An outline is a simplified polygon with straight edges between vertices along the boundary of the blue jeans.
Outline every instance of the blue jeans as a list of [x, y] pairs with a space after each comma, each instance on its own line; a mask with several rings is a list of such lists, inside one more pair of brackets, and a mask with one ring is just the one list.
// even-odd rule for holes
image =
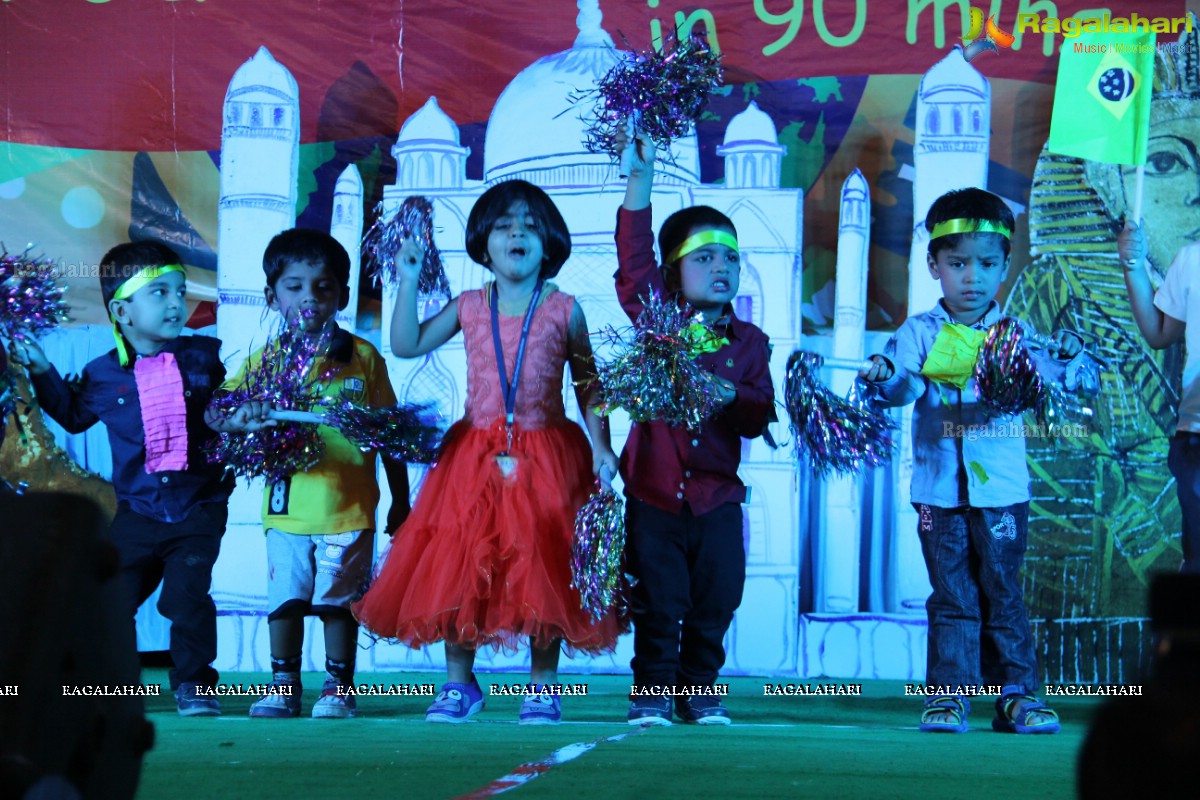
[[926, 684], [939, 686], [974, 686], [982, 684], [1024, 687], [1028, 693], [1038, 689], [1035, 648], [1023, 598], [1021, 574], [1026, 547], [1029, 503], [1025, 502], [1005, 507], [991, 508], [941, 508], [914, 503], [919, 516], [919, 536], [933, 591], [926, 605], [929, 623]]
[[1170, 441], [1168, 457], [1168, 467], [1175, 479], [1181, 512], [1183, 562], [1181, 566], [1181, 573], [1200, 573], [1200, 433], [1178, 432]]

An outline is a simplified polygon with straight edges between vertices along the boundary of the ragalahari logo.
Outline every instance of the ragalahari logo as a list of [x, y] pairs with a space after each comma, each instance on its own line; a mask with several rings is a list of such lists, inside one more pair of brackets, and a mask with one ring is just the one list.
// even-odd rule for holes
[[963, 38], [964, 45], [963, 50], [964, 59], [969, 62], [982, 53], [987, 52], [998, 53], [1000, 48], [1010, 48], [1015, 39], [1013, 35], [999, 28], [995, 21], [994, 16], [985, 17], [983, 12], [979, 9], [971, 7], [969, 14], [969, 26], [967, 34]]

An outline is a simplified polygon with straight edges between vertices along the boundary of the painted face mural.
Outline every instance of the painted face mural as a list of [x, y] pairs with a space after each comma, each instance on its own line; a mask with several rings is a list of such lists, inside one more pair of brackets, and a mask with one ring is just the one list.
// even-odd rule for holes
[[[1111, 364], [1099, 396], [1092, 401], [1095, 414], [1091, 436], [1055, 442], [1029, 439], [1033, 503], [1038, 513], [1031, 515], [1026, 591], [1033, 617], [1068, 620], [1048, 647], [1050, 661], [1067, 660], [1068, 640], [1090, 638], [1101, 618], [1145, 615], [1145, 588], [1151, 571], [1176, 571], [1180, 560], [1180, 508], [1165, 462], [1179, 398], [1182, 344], [1156, 352], [1145, 343], [1133, 319], [1116, 250], [1116, 232], [1133, 203], [1135, 169], [1044, 153], [1039, 160], [1029, 203], [1033, 263], [1024, 271], [1008, 300], [1007, 310], [1042, 329], [1073, 328], [1087, 336], [1088, 346]], [[1197, 72], [1195, 31], [1157, 56], [1143, 206], [1153, 280], [1157, 286], [1180, 247], [1200, 239], [1200, 77]]]

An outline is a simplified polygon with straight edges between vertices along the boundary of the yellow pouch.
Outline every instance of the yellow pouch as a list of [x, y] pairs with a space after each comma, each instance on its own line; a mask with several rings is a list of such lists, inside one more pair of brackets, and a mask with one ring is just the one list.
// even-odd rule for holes
[[955, 323], [944, 323], [936, 337], [921, 369], [921, 374], [938, 383], [953, 385], [960, 389], [965, 388], [973, 373], [980, 350], [986, 337], [986, 332]]
[[688, 352], [693, 357], [706, 353], [715, 352], [730, 343], [728, 339], [718, 335], [702, 323], [693, 323], [683, 330], [683, 334], [688, 345]]

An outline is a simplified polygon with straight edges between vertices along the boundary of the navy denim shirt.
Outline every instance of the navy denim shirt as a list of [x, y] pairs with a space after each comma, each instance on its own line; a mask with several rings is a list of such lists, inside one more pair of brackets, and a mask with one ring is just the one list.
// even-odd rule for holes
[[174, 353], [182, 377], [187, 413], [188, 449], [187, 470], [146, 473], [142, 418], [133, 367], [121, 367], [115, 349], [89, 362], [77, 387], [69, 386], [55, 369], [30, 378], [43, 410], [69, 432], [80, 433], [100, 420], [106, 425], [112, 453], [112, 480], [118, 501], [127, 503], [134, 512], [166, 522], [181, 522], [197, 504], [226, 501], [234, 485], [232, 475], [226, 477], [222, 464], [209, 464], [203, 448], [218, 436], [203, 421], [203, 414], [211, 396], [225, 379], [225, 369], [219, 357], [220, 340], [203, 336], [184, 336], [168, 342], [162, 351]]

